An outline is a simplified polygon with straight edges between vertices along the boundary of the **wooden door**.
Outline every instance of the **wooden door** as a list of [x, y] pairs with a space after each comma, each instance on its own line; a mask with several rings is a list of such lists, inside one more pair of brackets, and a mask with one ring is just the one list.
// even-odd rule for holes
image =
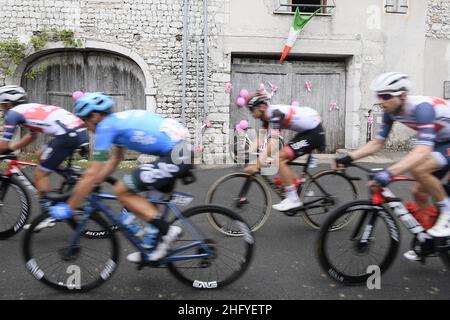
[[[308, 106], [318, 111], [321, 115], [326, 132], [327, 142], [326, 152], [334, 152], [339, 148], [343, 148], [345, 140], [345, 64], [341, 62], [307, 61], [289, 61], [281, 64], [276, 60], [272, 60], [248, 58], [234, 58], [232, 65], [232, 77], [233, 89], [231, 93], [231, 101], [230, 124], [231, 130], [242, 119], [248, 120], [252, 128], [259, 128], [261, 121], [255, 121], [251, 116], [247, 108], [238, 108], [235, 101], [239, 95], [240, 90], [244, 88], [254, 93], [261, 82], [277, 84], [278, 90], [272, 99], [272, 104], [290, 104], [296, 100], [303, 106]], [[294, 136], [295, 132], [285, 130], [283, 134], [287, 140]], [[307, 89], [306, 82], [311, 84], [310, 90]]]
[[[344, 147], [345, 137], [345, 68], [339, 63], [326, 63], [306, 62], [300, 65], [294, 65], [293, 70], [293, 79], [292, 94], [293, 100], [298, 100], [302, 106], [308, 106], [317, 110], [321, 116], [322, 120], [322, 124], [326, 132], [326, 153], [333, 153], [338, 149]], [[308, 83], [310, 86], [310, 90], [307, 89]]]
[[[112, 97], [115, 102], [113, 112], [131, 109], [145, 109], [144, 75], [140, 68], [128, 58], [108, 53], [96, 51], [66, 51], [49, 54], [39, 58], [28, 65], [24, 74], [29, 71], [41, 67], [45, 68], [44, 72], [35, 79], [22, 78], [22, 85], [28, 93], [30, 103], [34, 102], [59, 106], [71, 111], [73, 110], [72, 92], [79, 90], [86, 92], [93, 92], [100, 91]], [[37, 149], [50, 138], [41, 137], [24, 151], [31, 152]]]

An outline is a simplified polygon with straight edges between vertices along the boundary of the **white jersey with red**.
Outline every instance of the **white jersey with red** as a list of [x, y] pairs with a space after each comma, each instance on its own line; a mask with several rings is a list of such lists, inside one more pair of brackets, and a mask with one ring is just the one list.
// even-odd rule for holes
[[5, 114], [3, 135], [1, 140], [8, 141], [12, 139], [15, 130], [18, 125], [29, 129], [33, 132], [39, 132], [51, 136], [56, 136], [66, 134], [69, 130], [78, 128], [83, 126], [84, 122], [79, 118], [70, 112], [60, 107], [33, 103], [26, 104], [20, 104], [8, 110]]
[[321, 122], [321, 118], [318, 112], [310, 107], [286, 105], [270, 105], [265, 112], [263, 120], [263, 128], [267, 129], [271, 125], [273, 129], [287, 129], [301, 133], [316, 128]]
[[398, 115], [390, 114], [385, 112], [383, 116], [383, 123], [376, 137], [377, 139], [384, 140], [387, 138], [394, 122], [398, 121], [415, 130], [418, 132], [416, 142], [416, 144], [423, 144], [432, 146], [437, 143], [450, 141], [450, 104], [446, 101], [439, 98], [424, 96], [408, 96], [404, 114]]

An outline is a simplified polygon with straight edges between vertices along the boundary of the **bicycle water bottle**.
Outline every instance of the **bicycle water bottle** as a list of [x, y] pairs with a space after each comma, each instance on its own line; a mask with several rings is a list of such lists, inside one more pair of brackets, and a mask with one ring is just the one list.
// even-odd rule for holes
[[123, 209], [120, 216], [120, 220], [123, 225], [135, 236], [139, 236], [143, 234], [143, 226], [136, 220], [136, 216], [132, 213], [128, 211], [125, 209]]
[[148, 224], [145, 228], [144, 226], [144, 232], [142, 242], [142, 246], [146, 249], [150, 249], [155, 247], [157, 243], [159, 235], [159, 229], [153, 225], [152, 224]]

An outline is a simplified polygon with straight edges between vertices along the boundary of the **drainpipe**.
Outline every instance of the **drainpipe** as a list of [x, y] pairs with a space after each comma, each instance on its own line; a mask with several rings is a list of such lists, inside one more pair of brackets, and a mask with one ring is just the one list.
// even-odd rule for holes
[[196, 135], [199, 135], [200, 143], [199, 145], [202, 146], [203, 142], [203, 140], [201, 132], [202, 128], [201, 129], [202, 123], [199, 117], [199, 41], [197, 41], [196, 44], [196, 116], [195, 120], [197, 125], [196, 128]]
[[185, 114], [186, 106], [186, 85], [187, 53], [188, 31], [188, 0], [184, 0], [183, 11], [183, 32], [182, 55], [182, 109], [181, 120], [184, 126], [186, 124]]
[[204, 94], [204, 112], [203, 123], [204, 121], [205, 123], [208, 112], [208, 97], [207, 99], [208, 93], [208, 9], [207, 11], [208, 5], [208, 0], [204, 0], [203, 2], [204, 18]]

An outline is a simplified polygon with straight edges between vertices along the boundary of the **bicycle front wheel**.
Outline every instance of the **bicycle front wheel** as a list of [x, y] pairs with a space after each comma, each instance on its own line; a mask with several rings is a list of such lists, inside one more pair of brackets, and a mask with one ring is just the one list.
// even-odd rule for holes
[[[365, 284], [376, 268], [382, 273], [386, 271], [392, 263], [398, 250], [400, 236], [397, 224], [392, 216], [388, 207], [373, 205], [370, 200], [353, 201], [335, 210], [324, 223], [319, 232], [317, 244], [317, 252], [320, 266], [329, 277], [338, 282], [345, 285]], [[330, 228], [342, 219], [346, 219], [346, 215], [354, 215], [354, 217], [346, 227], [337, 232], [331, 232]]]
[[23, 227], [27, 221], [31, 210], [31, 201], [26, 189], [26, 188], [18, 178], [14, 176], [1, 180], [0, 189], [0, 240], [6, 239], [18, 233]]
[[[272, 199], [270, 191], [266, 184], [260, 177], [244, 173], [237, 172], [229, 174], [221, 178], [214, 183], [209, 190], [206, 196], [206, 204], [218, 204], [230, 208], [235, 212], [244, 218], [249, 225], [251, 231], [255, 232], [266, 222], [271, 212], [272, 204]], [[232, 229], [233, 225], [228, 225], [219, 218], [222, 218], [211, 213], [208, 216], [211, 225], [219, 231], [230, 236], [242, 236], [242, 233], [237, 229]]]
[[[306, 223], [315, 229], [319, 229], [329, 214], [333, 209], [341, 204], [347, 203], [356, 200], [358, 196], [357, 188], [354, 182], [344, 175], [338, 173], [333, 170], [324, 170], [315, 174], [309, 179], [305, 183], [301, 188], [301, 191], [299, 196], [304, 205], [304, 212], [303, 217]], [[329, 227], [331, 231], [340, 229], [350, 222], [352, 215], [348, 214], [345, 219], [341, 219]]]
[[[179, 258], [189, 256], [193, 258], [168, 263], [168, 268], [173, 275], [182, 282], [192, 287], [209, 289], [222, 288], [232, 283], [242, 276], [249, 266], [253, 255], [254, 239], [247, 224], [238, 215], [226, 208], [212, 205], [207, 205], [190, 208], [182, 213], [183, 217], [188, 220], [178, 219], [174, 220], [171, 224], [180, 226], [184, 231], [174, 246], [174, 250], [179, 252], [170, 256], [173, 258]], [[216, 231], [208, 221], [209, 214], [217, 216], [244, 235], [243, 237], [230, 237]]]
[[[44, 213], [37, 217], [26, 232], [23, 244], [23, 252], [27, 269], [35, 278], [48, 286], [61, 291], [72, 292], [85, 292], [99, 286], [109, 279], [116, 269], [118, 261], [118, 244], [114, 233], [109, 233], [108, 237], [93, 240], [78, 236], [78, 238], [70, 225], [65, 221], [56, 222], [52, 228], [45, 228], [35, 233], [36, 226], [49, 216]], [[99, 215], [91, 215], [86, 222], [91, 225], [95, 225], [104, 230], [109, 226]], [[73, 221], [78, 225], [87, 218], [83, 216], [74, 216]]]

